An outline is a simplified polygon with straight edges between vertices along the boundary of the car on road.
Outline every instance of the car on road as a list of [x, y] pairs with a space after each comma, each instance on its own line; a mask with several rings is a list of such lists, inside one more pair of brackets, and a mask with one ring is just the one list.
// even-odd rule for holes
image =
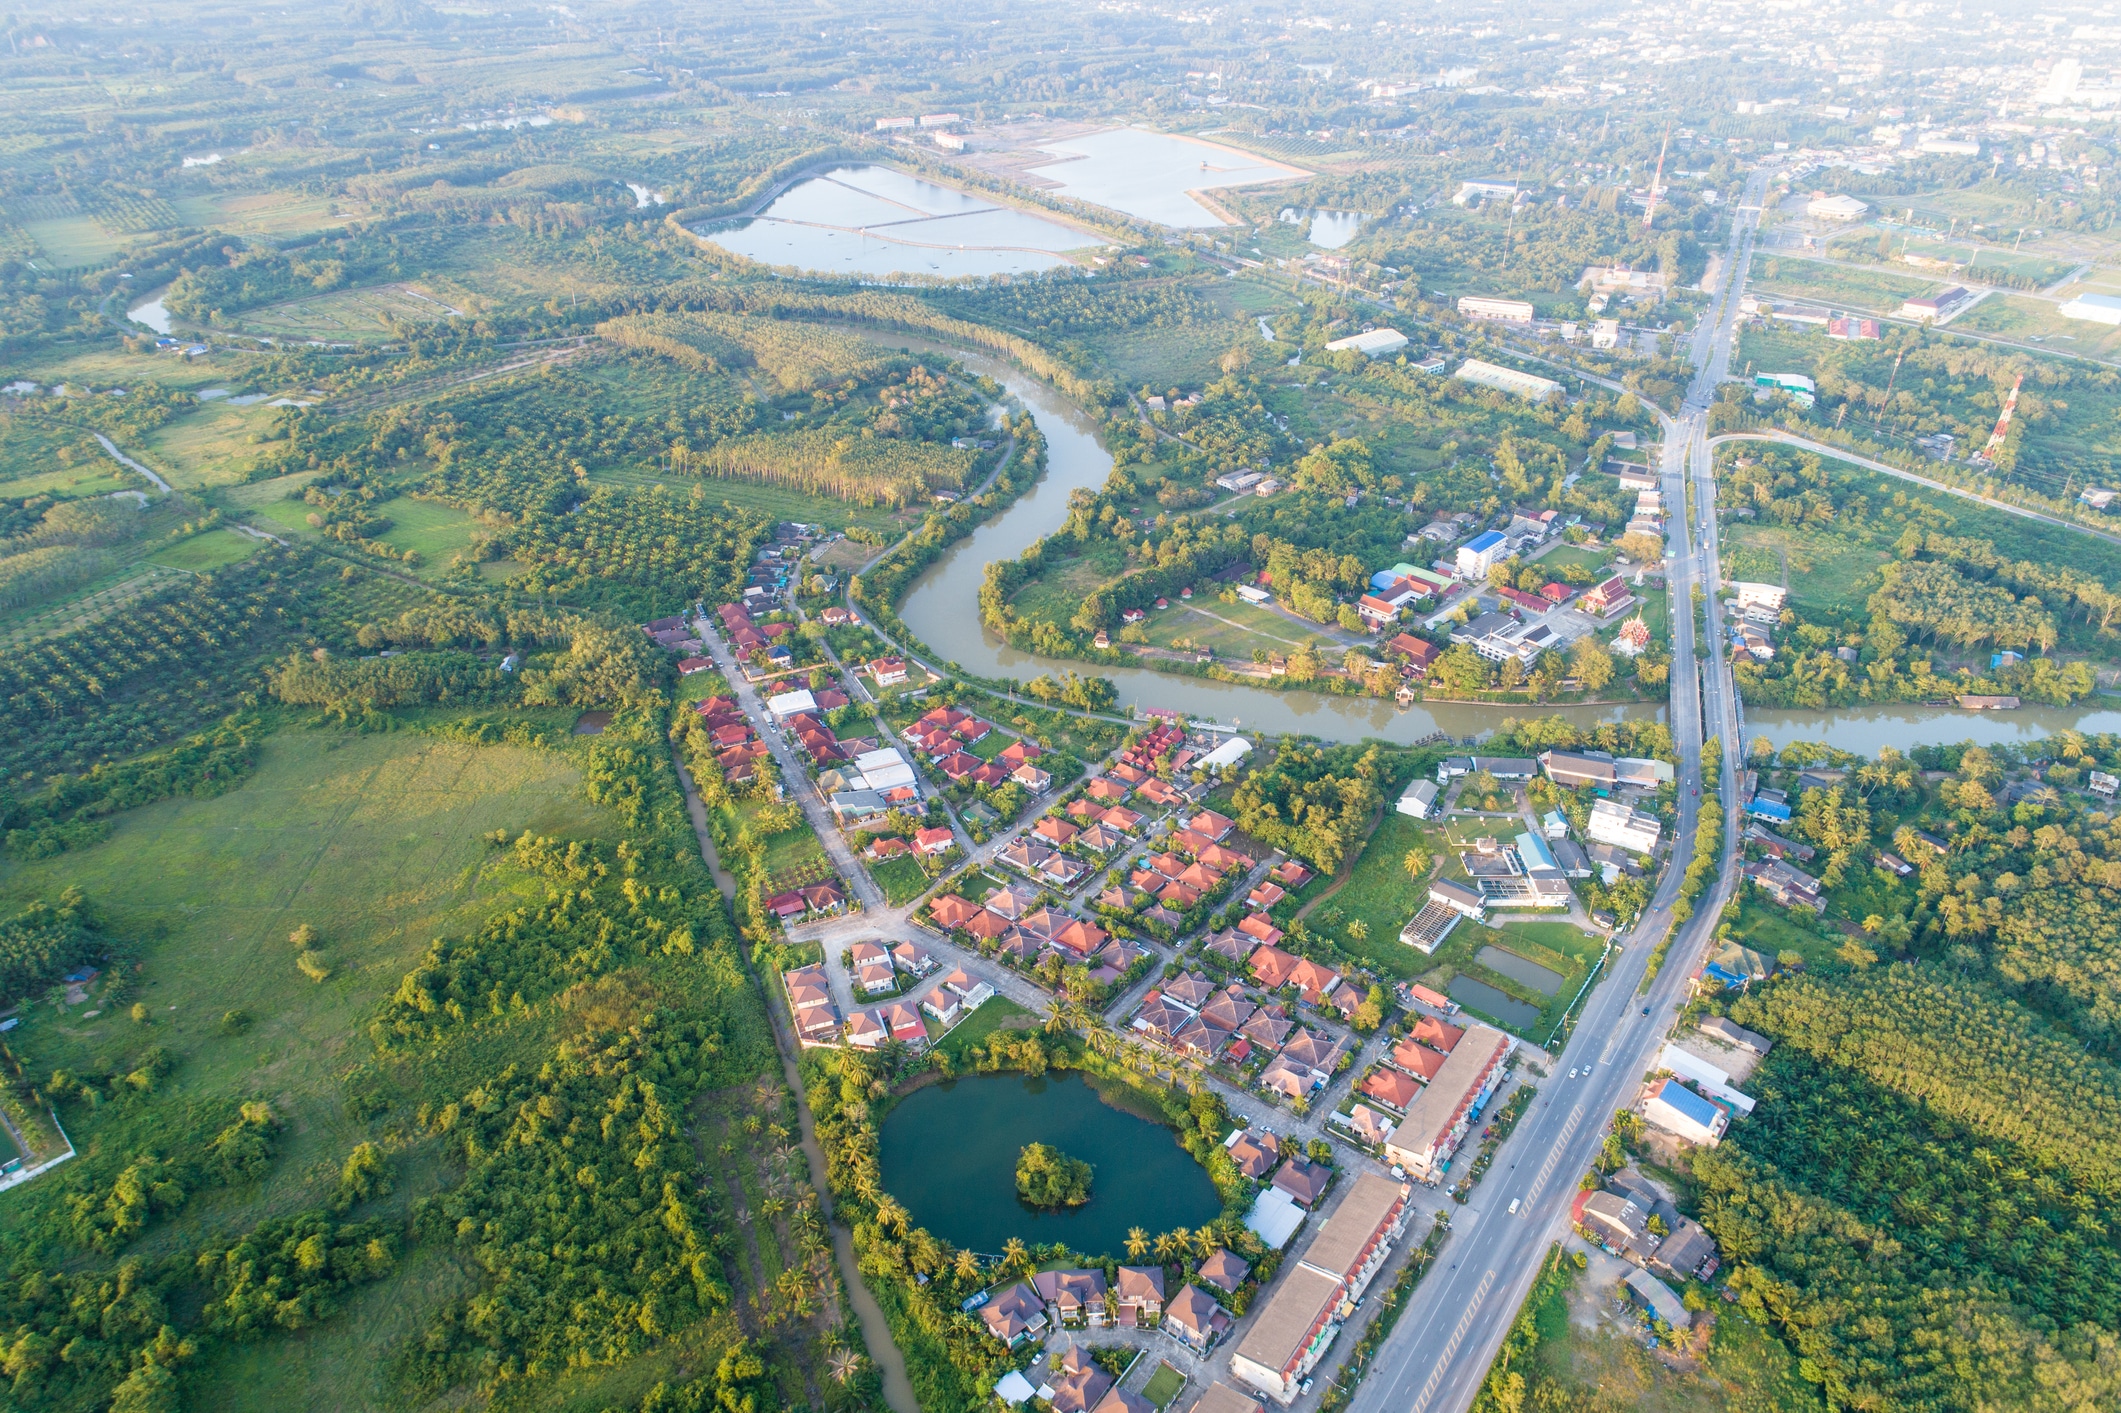
[[1578, 1077], [1580, 1067], [1572, 1067], [1568, 1077], [1573, 1079]]
[[1651, 1008], [1646, 1005], [1641, 1010], [1641, 1015], [1647, 1017], [1650, 1013]]
[[1514, 1216], [1518, 1212], [1521, 1205], [1521, 1199], [1512, 1199], [1508, 1208], [1508, 1214]]

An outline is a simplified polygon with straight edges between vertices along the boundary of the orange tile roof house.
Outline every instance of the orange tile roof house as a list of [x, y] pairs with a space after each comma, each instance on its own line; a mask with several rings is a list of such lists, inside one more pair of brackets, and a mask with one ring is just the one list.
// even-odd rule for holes
[[1339, 982], [1339, 974], [1307, 958], [1301, 958], [1291, 970], [1287, 980], [1298, 987], [1305, 1002], [1315, 1006], [1321, 1004], [1326, 996]]
[[1270, 909], [1279, 903], [1286, 895], [1285, 891], [1278, 885], [1270, 881], [1264, 881], [1251, 891], [1246, 900], [1248, 907], [1258, 910]]
[[1365, 1078], [1361, 1086], [1362, 1093], [1383, 1103], [1402, 1113], [1422, 1089], [1409, 1075], [1387, 1068], [1377, 1068]]
[[950, 829], [945, 827], [919, 829], [916, 833], [914, 843], [915, 851], [921, 854], [941, 854], [949, 851], [954, 846], [954, 837]]
[[1228, 835], [1235, 827], [1235, 822], [1211, 810], [1203, 810], [1188, 821], [1188, 828], [1205, 835], [1212, 841], [1219, 841]]
[[1119, 805], [1114, 805], [1100, 816], [1100, 823], [1124, 833], [1131, 833], [1141, 825], [1145, 817], [1138, 813]]
[[1130, 792], [1127, 786], [1116, 780], [1106, 776], [1100, 776], [1090, 782], [1086, 789], [1087, 796], [1094, 800], [1108, 804], [1115, 804], [1125, 799]]
[[1041, 837], [1060, 845], [1065, 845], [1071, 841], [1081, 832], [1078, 827], [1056, 816], [1048, 815], [1037, 822], [1033, 832]]
[[1349, 1115], [1348, 1128], [1358, 1140], [1375, 1148], [1381, 1148], [1388, 1139], [1394, 1123], [1384, 1111], [1372, 1108], [1365, 1104], [1357, 1103], [1352, 1108]]
[[1284, 935], [1282, 931], [1275, 927], [1262, 916], [1254, 914], [1246, 917], [1237, 924], [1236, 930], [1270, 946], [1278, 943]]
[[[1269, 943], [1257, 949], [1250, 957], [1250, 970], [1261, 986], [1274, 991], [1290, 983], [1300, 958]], [[1247, 922], [1255, 920], [1248, 917]]]
[[1445, 1054], [1449, 1054], [1466, 1032], [1462, 1029], [1427, 1015], [1421, 1015], [1417, 1019], [1409, 1038]]
[[1308, 867], [1294, 859], [1286, 859], [1282, 863], [1275, 865], [1270, 874], [1276, 881], [1290, 888], [1299, 888], [1311, 878], [1312, 872]]
[[1441, 1070], [1446, 1060], [1445, 1055], [1409, 1040], [1399, 1041], [1389, 1053], [1390, 1062], [1413, 1077], [1425, 1083], [1432, 1081]]

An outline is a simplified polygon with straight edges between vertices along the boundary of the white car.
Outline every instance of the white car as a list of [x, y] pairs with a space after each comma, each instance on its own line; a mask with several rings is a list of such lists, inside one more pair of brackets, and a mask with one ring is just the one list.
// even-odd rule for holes
[[1516, 1215], [1519, 1210], [1521, 1203], [1521, 1199], [1512, 1199], [1508, 1208], [1508, 1215]]
[[1568, 1077], [1572, 1079], [1578, 1077], [1580, 1067], [1572, 1067]]

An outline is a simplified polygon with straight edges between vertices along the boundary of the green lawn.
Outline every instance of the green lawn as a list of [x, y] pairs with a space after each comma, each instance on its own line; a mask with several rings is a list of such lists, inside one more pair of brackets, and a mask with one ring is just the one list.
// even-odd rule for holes
[[966, 1019], [960, 1021], [935, 1047], [937, 1051], [949, 1055], [953, 1061], [961, 1061], [970, 1047], [983, 1044], [994, 1031], [1006, 1028], [1026, 1028], [1037, 1023], [1037, 1018], [1029, 1010], [998, 994], [986, 1001]]
[[2061, 317], [2058, 304], [2023, 296], [1993, 295], [1952, 322], [1951, 328], [2051, 344], [2059, 350], [2109, 358], [2121, 347], [2121, 329]]
[[908, 856], [900, 856], [882, 862], [868, 864], [870, 874], [884, 892], [888, 903], [895, 907], [910, 902], [928, 888], [929, 880], [915, 860]]
[[1142, 1391], [1142, 1396], [1160, 1410], [1166, 1408], [1179, 1396], [1186, 1384], [1185, 1376], [1166, 1362], [1161, 1363]]
[[1087, 555], [1055, 561], [1040, 575], [1023, 586], [1011, 601], [1019, 616], [1067, 624], [1086, 596], [1118, 578], [1126, 569], [1125, 554], [1116, 542], [1100, 539]]
[[[1398, 933], [1426, 899], [1427, 881], [1418, 882], [1408, 875], [1402, 862], [1409, 850], [1419, 847], [1434, 855], [1443, 845], [1420, 821], [1388, 809], [1356, 863], [1345, 886], [1315, 907], [1307, 920], [1314, 930], [1329, 930], [1335, 941], [1390, 975], [1411, 979], [1433, 965], [1432, 959], [1398, 941]], [[1343, 920], [1328, 929], [1320, 926], [1327, 909], [1338, 909]], [[1348, 931], [1349, 924], [1358, 921], [1367, 929], [1367, 936], [1359, 941]]]
[[883, 507], [862, 507], [831, 498], [811, 496], [774, 486], [739, 480], [677, 476], [650, 469], [641, 470], [606, 468], [591, 473], [590, 483], [629, 487], [663, 485], [689, 492], [696, 479], [701, 479], [708, 499], [782, 519], [822, 525], [837, 530], [857, 526], [877, 531], [895, 539], [914, 526], [928, 507], [919, 506], [896, 512]]
[[246, 559], [263, 544], [261, 540], [229, 530], [218, 530], [195, 535], [147, 556], [150, 562], [176, 568], [201, 572]]

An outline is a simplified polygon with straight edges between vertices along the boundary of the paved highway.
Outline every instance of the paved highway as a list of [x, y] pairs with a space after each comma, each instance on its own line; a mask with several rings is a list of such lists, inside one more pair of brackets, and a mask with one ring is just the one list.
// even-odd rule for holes
[[[1457, 1218], [1437, 1269], [1424, 1278], [1353, 1401], [1353, 1413], [1456, 1413], [1470, 1406], [1550, 1244], [1564, 1232], [1579, 1176], [1593, 1160], [1613, 1113], [1631, 1102], [1668, 1030], [1731, 882], [1735, 844], [1734, 750], [1740, 730], [1713, 597], [1718, 578], [1712, 463], [1707, 438], [1707, 408], [1727, 366], [1767, 176], [1752, 178], [1735, 219], [1724, 292], [1695, 336], [1692, 353], [1697, 373], [1678, 418], [1667, 424], [1663, 466], [1666, 505], [1673, 518], [1668, 560], [1673, 638], [1671, 717], [1681, 756], [1678, 841], [1650, 908], [1585, 1008], [1577, 1029], [1531, 1108]], [[1692, 849], [1705, 736], [1722, 740], [1721, 796], [1727, 816], [1721, 878], [1672, 942], [1668, 958], [1645, 993], [1642, 985], [1656, 942], [1669, 930], [1680, 879]], [[1703, 586], [1709, 641], [1697, 643], [1694, 586]]]

